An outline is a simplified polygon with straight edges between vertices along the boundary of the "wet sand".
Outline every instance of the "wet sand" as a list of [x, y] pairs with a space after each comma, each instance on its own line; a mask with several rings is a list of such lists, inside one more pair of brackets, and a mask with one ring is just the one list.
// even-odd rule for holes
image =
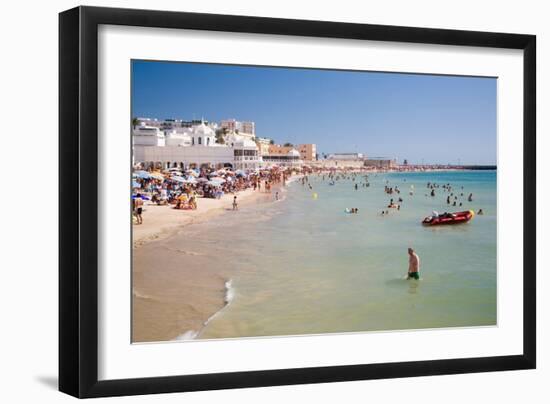
[[133, 290], [132, 313], [132, 342], [147, 342], [194, 338], [203, 327], [206, 321], [225, 306], [226, 282], [229, 278], [225, 271], [222, 257], [215, 257], [208, 255], [207, 251], [188, 251], [185, 245], [176, 244], [173, 236], [193, 226], [200, 226], [223, 214], [244, 214], [247, 206], [273, 200], [276, 189], [270, 194], [249, 189], [238, 193], [239, 212], [231, 211], [233, 194], [224, 195], [220, 200], [212, 199], [198, 199], [198, 208], [194, 211], [175, 210], [167, 206], [146, 205], [143, 216], [145, 224], [133, 226], [133, 239], [134, 243], [132, 277]]

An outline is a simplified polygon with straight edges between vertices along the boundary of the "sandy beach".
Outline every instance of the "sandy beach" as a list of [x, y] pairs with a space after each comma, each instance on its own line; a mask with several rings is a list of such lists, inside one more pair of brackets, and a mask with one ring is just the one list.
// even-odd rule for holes
[[[175, 209], [171, 206], [161, 206], [147, 202], [144, 208], [144, 222], [140, 225], [133, 225], [133, 242], [134, 248], [138, 247], [150, 241], [161, 239], [168, 237], [183, 226], [210, 218], [216, 214], [220, 214], [231, 208], [233, 198], [233, 194], [225, 194], [220, 199], [202, 198], [198, 199], [198, 206], [196, 210], [179, 210]], [[265, 198], [266, 194], [262, 192], [255, 191], [251, 189], [247, 189], [236, 194], [240, 206], [244, 206], [249, 203], [253, 203], [257, 199]]]
[[[222, 265], [211, 265], [213, 257], [199, 251], [189, 251], [184, 246], [171, 244], [171, 237], [192, 225], [200, 226], [218, 215], [233, 214], [232, 207], [233, 194], [226, 194], [220, 199], [199, 198], [197, 210], [177, 210], [169, 206], [160, 206], [150, 203], [146, 204], [143, 215], [144, 220], [142, 225], [133, 225], [133, 269], [132, 342], [147, 342], [194, 338], [208, 319], [225, 306], [226, 284], [229, 278]], [[237, 193], [239, 209], [245, 211], [247, 206], [273, 200], [276, 189], [271, 193], [260, 192], [249, 189]]]

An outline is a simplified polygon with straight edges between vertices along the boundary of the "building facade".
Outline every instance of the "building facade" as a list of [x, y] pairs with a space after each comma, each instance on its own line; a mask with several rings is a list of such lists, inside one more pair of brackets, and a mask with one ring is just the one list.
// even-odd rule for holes
[[255, 140], [257, 146], [260, 154], [261, 156], [268, 155], [269, 153], [269, 147], [271, 143], [271, 140], [267, 138], [262, 138], [256, 137]]
[[230, 167], [237, 169], [255, 169], [260, 167], [262, 160], [255, 142], [245, 137], [234, 137], [229, 144], [218, 144], [214, 130], [202, 121], [191, 128], [182, 127], [163, 131], [159, 128], [143, 125], [136, 127], [133, 132], [133, 161], [146, 169], [153, 168], [163, 169], [177, 167], [184, 169], [210, 167], [215, 168]]
[[316, 144], [301, 144], [290, 146], [285, 146], [277, 145], [273, 144], [268, 146], [268, 154], [271, 156], [283, 156], [288, 154], [292, 150], [296, 150], [299, 152], [301, 160], [307, 162], [316, 160]]
[[316, 144], [298, 144], [295, 148], [300, 152], [301, 158], [305, 161], [313, 161], [317, 160]]
[[133, 133], [133, 138], [134, 144], [137, 144], [145, 146], [165, 146], [165, 137], [164, 132], [159, 129], [159, 127], [142, 124], [134, 128]]
[[255, 123], [250, 121], [238, 121], [234, 119], [229, 119], [220, 121], [220, 127], [230, 132], [237, 132], [242, 134], [255, 135]]
[[366, 158], [363, 153], [332, 153], [327, 156], [327, 159], [334, 160], [362, 160]]
[[363, 164], [367, 167], [373, 167], [378, 168], [389, 169], [397, 167], [397, 159], [394, 159], [381, 157], [379, 158], [375, 158], [365, 159]]
[[269, 154], [262, 157], [263, 166], [267, 166], [276, 165], [282, 167], [301, 167], [304, 163], [299, 152], [295, 149], [292, 148], [286, 153]]

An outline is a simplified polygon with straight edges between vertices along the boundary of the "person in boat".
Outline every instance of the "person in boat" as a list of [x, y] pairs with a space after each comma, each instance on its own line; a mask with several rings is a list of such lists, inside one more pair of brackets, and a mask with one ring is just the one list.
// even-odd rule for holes
[[409, 265], [408, 270], [407, 279], [414, 279], [418, 280], [420, 277], [419, 273], [420, 265], [420, 261], [419, 257], [412, 248], [408, 248], [409, 261]]

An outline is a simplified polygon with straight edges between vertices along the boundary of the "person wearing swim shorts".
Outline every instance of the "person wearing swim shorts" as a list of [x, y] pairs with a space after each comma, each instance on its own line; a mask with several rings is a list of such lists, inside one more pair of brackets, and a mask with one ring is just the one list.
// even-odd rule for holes
[[408, 248], [409, 259], [409, 263], [408, 274], [407, 279], [414, 279], [418, 280], [420, 277], [419, 275], [420, 261], [419, 257], [412, 248]]
[[143, 222], [142, 215], [143, 201], [140, 193], [139, 195], [139, 192], [134, 200], [134, 205], [136, 218], [137, 220], [137, 224], [142, 224]]

